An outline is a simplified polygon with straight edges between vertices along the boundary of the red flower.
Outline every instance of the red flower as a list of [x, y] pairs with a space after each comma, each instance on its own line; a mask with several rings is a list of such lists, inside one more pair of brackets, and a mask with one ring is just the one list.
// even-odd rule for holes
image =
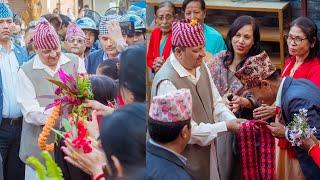
[[91, 145], [91, 141], [86, 141], [88, 142], [84, 144], [83, 149], [84, 153], [90, 153], [92, 151], [92, 147], [89, 145]]
[[72, 130], [68, 130], [70, 131], [64, 133], [64, 137], [66, 138], [70, 138], [73, 134]]
[[72, 141], [72, 145], [76, 148], [82, 148], [85, 154], [86, 153], [90, 153], [92, 151], [91, 142], [91, 141], [86, 139], [87, 131], [87, 130], [84, 125], [82, 121], [78, 121], [77, 126], [78, 132], [78, 136]]

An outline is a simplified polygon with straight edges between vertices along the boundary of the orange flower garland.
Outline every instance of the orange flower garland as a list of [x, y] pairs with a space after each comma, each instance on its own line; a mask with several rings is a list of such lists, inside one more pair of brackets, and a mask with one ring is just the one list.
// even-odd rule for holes
[[42, 131], [39, 136], [38, 141], [38, 145], [41, 150], [52, 151], [54, 150], [54, 143], [48, 144], [45, 143], [50, 135], [51, 129], [52, 128], [55, 126], [56, 121], [59, 117], [60, 115], [60, 111], [61, 107], [62, 106], [58, 105], [54, 107], [52, 112], [48, 118], [46, 123]]

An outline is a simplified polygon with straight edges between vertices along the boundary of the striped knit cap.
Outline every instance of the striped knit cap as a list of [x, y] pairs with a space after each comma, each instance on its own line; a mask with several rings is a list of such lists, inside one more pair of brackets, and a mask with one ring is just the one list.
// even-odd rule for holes
[[5, 4], [3, 0], [2, 1], [0, 0], [0, 18], [13, 18], [13, 13], [10, 8], [7, 4]]
[[179, 22], [173, 22], [172, 29], [172, 45], [182, 47], [195, 47], [200, 45], [204, 45], [205, 43], [204, 35], [203, 30], [203, 26], [200, 24], [195, 21], [197, 20], [193, 20], [190, 22], [183, 21]]
[[33, 38], [35, 47], [41, 49], [54, 49], [58, 47], [59, 47], [59, 39], [58, 35], [55, 31], [53, 26], [44, 18], [41, 18], [39, 22], [37, 24], [35, 28], [35, 33]]

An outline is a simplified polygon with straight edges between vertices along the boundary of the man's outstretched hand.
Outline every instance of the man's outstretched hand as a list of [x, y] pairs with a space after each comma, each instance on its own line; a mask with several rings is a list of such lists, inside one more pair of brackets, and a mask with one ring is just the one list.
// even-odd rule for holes
[[245, 119], [233, 119], [235, 120], [228, 121], [226, 122], [227, 130], [230, 132], [237, 133], [239, 131], [241, 123], [245, 121]]

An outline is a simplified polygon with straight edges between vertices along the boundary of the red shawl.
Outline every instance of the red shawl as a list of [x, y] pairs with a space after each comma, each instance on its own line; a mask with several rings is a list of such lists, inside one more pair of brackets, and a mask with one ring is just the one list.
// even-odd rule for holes
[[[266, 126], [266, 123], [259, 121], [253, 120], [242, 123], [238, 134], [237, 135], [238, 143], [240, 151], [240, 155], [241, 171], [242, 179], [247, 180], [276, 180], [275, 171], [275, 140], [270, 131]], [[259, 129], [255, 129], [255, 125], [259, 127]]]
[[169, 34], [165, 45], [161, 56], [160, 56], [160, 52], [159, 47], [160, 49], [160, 43], [162, 35], [160, 28], [155, 28], [152, 32], [148, 48], [147, 57], [147, 66], [151, 69], [152, 69], [153, 63], [155, 59], [155, 58], [159, 57], [163, 56], [165, 60], [166, 59], [169, 57], [171, 50], [172, 46], [172, 42], [171, 37], [172, 39], [172, 33]]

